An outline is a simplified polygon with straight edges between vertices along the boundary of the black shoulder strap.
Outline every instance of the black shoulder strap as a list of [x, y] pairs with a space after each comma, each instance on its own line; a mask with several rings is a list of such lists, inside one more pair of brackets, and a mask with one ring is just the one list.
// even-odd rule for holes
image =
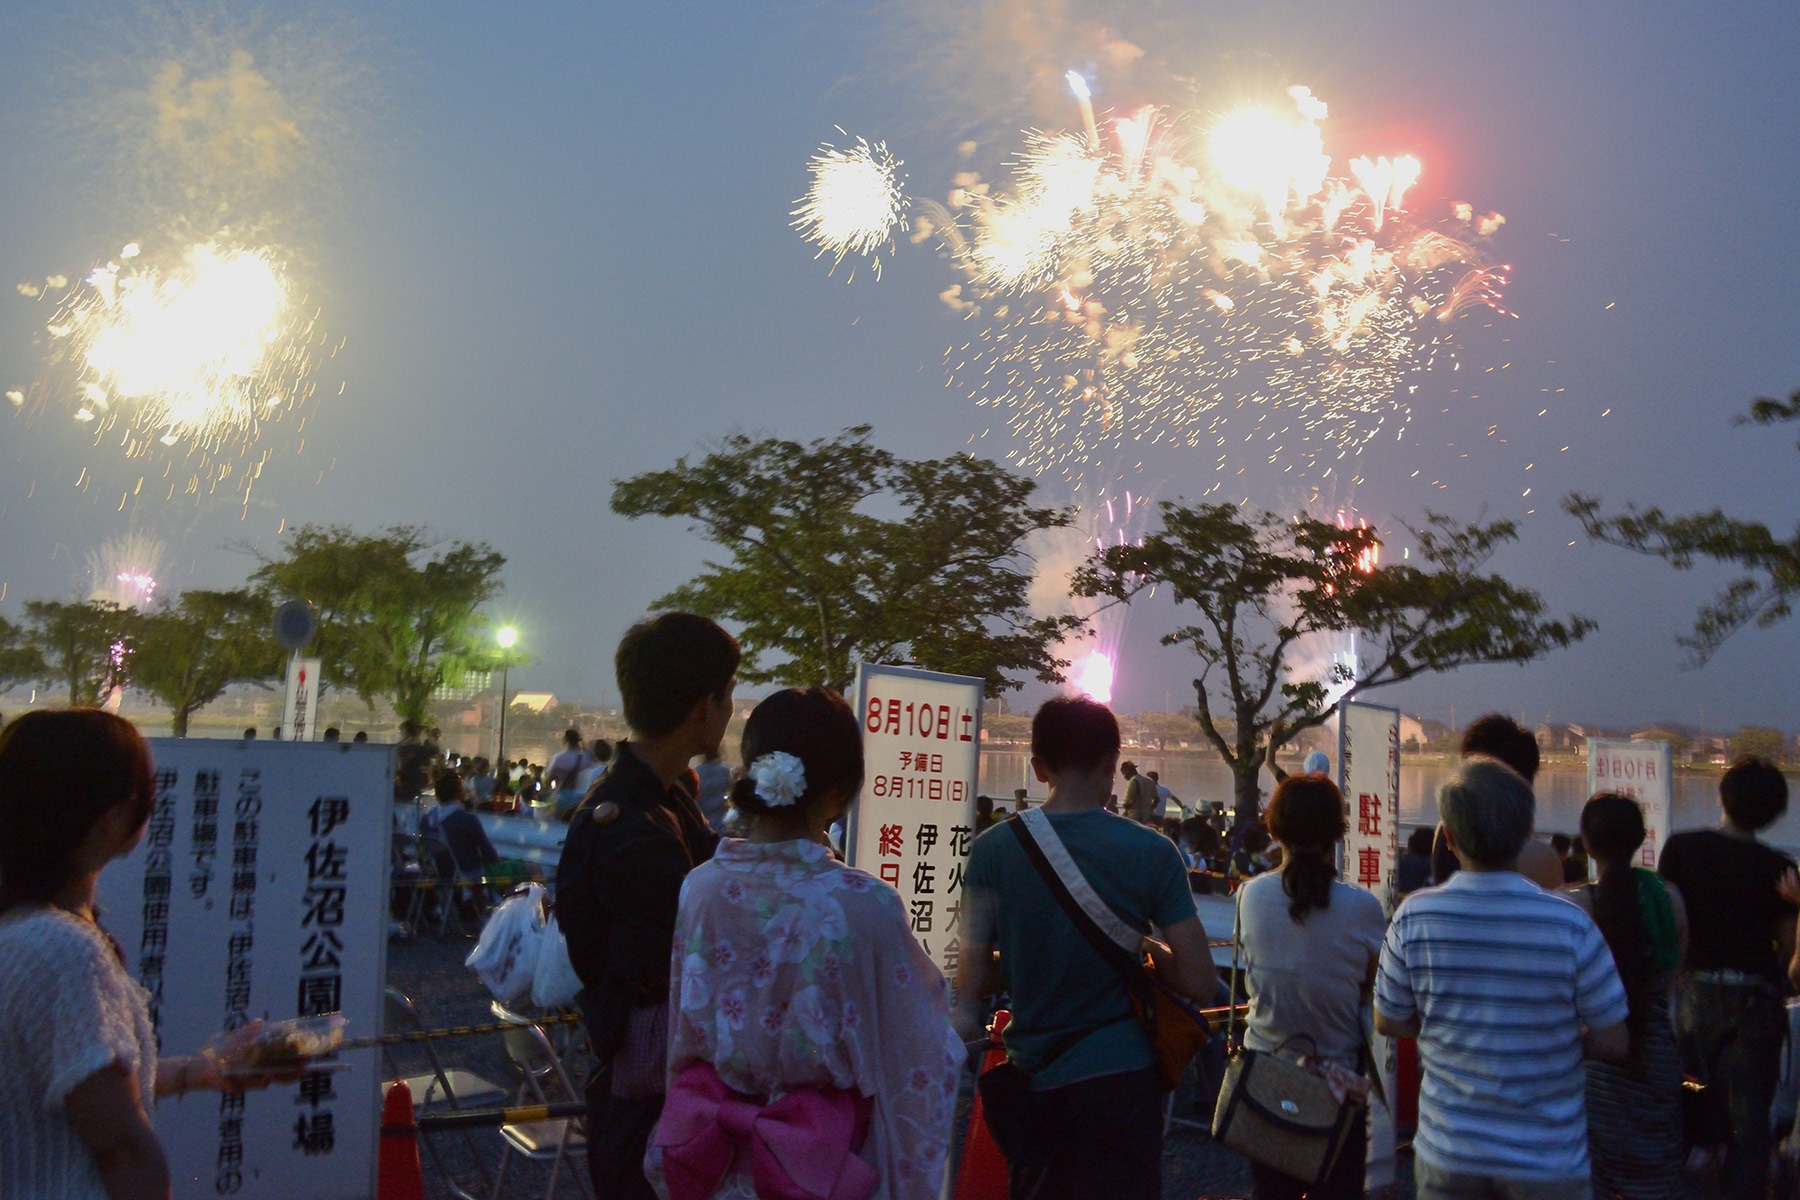
[[1071, 921], [1102, 959], [1118, 973], [1128, 990], [1138, 993], [1149, 986], [1149, 980], [1140, 963], [1102, 930], [1073, 897], [1022, 819], [1016, 815], [1005, 822], [1012, 830], [1027, 858]]

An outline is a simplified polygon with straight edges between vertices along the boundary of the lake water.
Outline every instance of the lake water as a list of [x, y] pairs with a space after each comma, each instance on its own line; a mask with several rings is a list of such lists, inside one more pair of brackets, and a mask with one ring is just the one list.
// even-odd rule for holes
[[[1190, 753], [1163, 754], [1134, 750], [1131, 756], [1144, 771], [1157, 770], [1163, 783], [1185, 802], [1218, 801], [1232, 807], [1232, 777], [1228, 768], [1214, 757]], [[1551, 766], [1538, 776], [1535, 789], [1538, 797], [1537, 826], [1540, 833], [1577, 832], [1581, 810], [1587, 799], [1585, 770]], [[1402, 756], [1400, 814], [1404, 826], [1437, 823], [1436, 793], [1440, 785], [1452, 778], [1455, 768], [1448, 762], [1408, 763]], [[1677, 771], [1673, 783], [1674, 831], [1714, 826], [1720, 820], [1716, 771]], [[984, 750], [980, 774], [981, 792], [1007, 799], [1017, 787], [1028, 786], [1031, 797], [1042, 797], [1045, 788], [1029, 778], [1028, 757], [1024, 750]], [[1800, 852], [1800, 804], [1799, 800], [1764, 836], [1766, 840], [1792, 854]], [[1273, 785], [1267, 780], [1264, 793]]]

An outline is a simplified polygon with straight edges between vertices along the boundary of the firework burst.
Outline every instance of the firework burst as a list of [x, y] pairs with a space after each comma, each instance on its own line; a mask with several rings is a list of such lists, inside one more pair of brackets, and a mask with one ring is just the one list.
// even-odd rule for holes
[[1406, 205], [1425, 168], [1412, 155], [1357, 157], [1335, 175], [1322, 130], [1328, 106], [1303, 86], [1291, 87], [1284, 110], [1246, 109], [1208, 121], [1178, 119], [1152, 106], [1095, 123], [1086, 79], [1070, 73], [1086, 133], [1029, 132], [1006, 180], [990, 184], [964, 175], [944, 203], [922, 203], [920, 227], [941, 239], [965, 281], [945, 294], [978, 331], [946, 356], [951, 383], [978, 405], [998, 409], [1013, 437], [1012, 460], [1035, 472], [1057, 469], [1073, 482], [1126, 444], [1162, 444], [1213, 451], [1223, 471], [1234, 455], [1252, 455], [1290, 470], [1325, 469], [1409, 418], [1410, 376], [1430, 366], [1449, 341], [1454, 318], [1478, 305], [1500, 310], [1507, 269], [1487, 261], [1476, 245], [1504, 220], [1458, 203], [1442, 229], [1421, 221]]
[[878, 278], [881, 270], [880, 252], [905, 226], [906, 200], [899, 171], [901, 164], [880, 141], [872, 145], [859, 138], [856, 146], [841, 150], [825, 144], [809, 163], [811, 185], [793, 213], [793, 225], [805, 239], [819, 246], [818, 255], [832, 254], [835, 267], [849, 255], [865, 258]]
[[253, 433], [259, 421], [290, 403], [309, 370], [309, 327], [299, 316], [282, 268], [268, 252], [210, 242], [188, 246], [178, 263], [160, 268], [141, 261], [137, 244], [127, 245], [118, 258], [96, 269], [63, 301], [48, 327], [78, 374], [82, 420], [117, 413], [143, 436], [215, 446]]

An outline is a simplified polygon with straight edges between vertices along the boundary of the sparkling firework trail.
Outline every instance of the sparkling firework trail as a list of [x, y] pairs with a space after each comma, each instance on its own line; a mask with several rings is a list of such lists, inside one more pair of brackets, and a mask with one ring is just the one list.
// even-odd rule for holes
[[[960, 177], [946, 204], [925, 203], [922, 225], [938, 235], [965, 279], [944, 297], [978, 328], [977, 337], [946, 355], [952, 384], [978, 405], [1000, 409], [1015, 440], [1009, 457], [1034, 472], [1058, 469], [1073, 483], [1128, 443], [1166, 444], [1215, 452], [1221, 472], [1235, 455], [1252, 454], [1289, 471], [1332, 467], [1410, 415], [1410, 376], [1427, 368], [1449, 342], [1449, 323], [1472, 306], [1500, 307], [1506, 269], [1487, 262], [1475, 245], [1505, 220], [1458, 203], [1445, 231], [1420, 222], [1405, 206], [1424, 169], [1413, 156], [1356, 157], [1339, 177], [1324, 146], [1325, 103], [1297, 85], [1284, 112], [1248, 108], [1211, 121], [1197, 140], [1155, 106], [1101, 122], [1093, 135], [1030, 131], [1002, 186]], [[1067, 79], [1086, 120], [1092, 111], [1086, 79], [1072, 71]]]
[[878, 278], [882, 267], [879, 253], [905, 225], [906, 200], [898, 173], [901, 162], [889, 153], [884, 143], [872, 144], [858, 138], [857, 146], [841, 150], [825, 144], [809, 163], [812, 184], [793, 213], [793, 225], [805, 239], [819, 246], [818, 255], [833, 254], [834, 267], [849, 255], [866, 257]]

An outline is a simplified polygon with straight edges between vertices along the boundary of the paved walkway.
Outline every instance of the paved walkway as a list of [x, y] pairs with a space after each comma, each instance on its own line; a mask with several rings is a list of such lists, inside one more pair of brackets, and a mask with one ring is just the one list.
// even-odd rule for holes
[[[388, 981], [416, 1002], [428, 1026], [439, 1027], [490, 1022], [490, 996], [463, 961], [475, 943], [472, 935], [389, 943]], [[1199, 1111], [1191, 1075], [1178, 1096], [1164, 1163], [1164, 1200], [1222, 1200], [1249, 1196], [1249, 1174], [1245, 1159], [1213, 1142], [1206, 1132], [1210, 1111]], [[465, 1190], [485, 1198], [500, 1159], [501, 1144], [497, 1131], [479, 1130], [464, 1138], [456, 1134], [440, 1134], [434, 1139], [444, 1166]], [[492, 1034], [439, 1043], [445, 1067], [456, 1066], [511, 1087], [516, 1079], [500, 1035]], [[546, 1195], [550, 1166], [513, 1157], [499, 1200], [535, 1200]], [[427, 1071], [425, 1052], [413, 1047], [399, 1047], [393, 1063], [399, 1073], [410, 1075]], [[425, 1165], [426, 1196], [431, 1200], [450, 1200], [454, 1196], [427, 1155]], [[1690, 1177], [1690, 1195], [1698, 1200], [1717, 1195], [1710, 1172], [1699, 1172]], [[1409, 1161], [1400, 1163], [1400, 1183], [1392, 1200], [1413, 1200]], [[570, 1199], [583, 1194], [565, 1177], [556, 1194]], [[576, 1163], [574, 1169], [585, 1172], [585, 1161]]]

